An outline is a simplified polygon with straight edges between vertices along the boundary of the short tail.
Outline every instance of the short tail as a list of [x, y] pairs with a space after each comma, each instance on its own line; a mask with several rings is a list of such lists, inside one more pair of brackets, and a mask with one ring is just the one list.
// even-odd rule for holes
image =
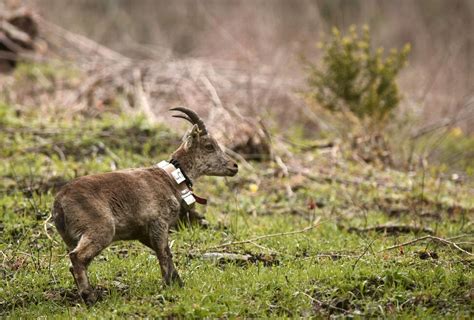
[[58, 231], [61, 235], [64, 235], [66, 230], [65, 229], [65, 218], [64, 211], [60, 202], [61, 201], [55, 200], [53, 206], [52, 213], [52, 217], [55, 225]]

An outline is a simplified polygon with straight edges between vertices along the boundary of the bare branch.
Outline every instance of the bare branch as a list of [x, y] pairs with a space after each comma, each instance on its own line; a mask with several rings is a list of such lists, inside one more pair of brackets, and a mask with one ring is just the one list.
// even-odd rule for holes
[[208, 250], [215, 249], [232, 246], [250, 243], [264, 239], [275, 237], [286, 236], [291, 235], [308, 232], [309, 231], [319, 226], [319, 223], [321, 218], [319, 216], [314, 222], [313, 224], [303, 229], [294, 231], [279, 233], [265, 235], [249, 239], [238, 241], [233, 241], [218, 245], [206, 248], [203, 250]]
[[434, 233], [431, 228], [423, 227], [419, 227], [408, 225], [380, 225], [364, 228], [350, 227], [346, 230], [349, 232], [356, 232], [358, 233], [374, 231], [376, 232], [395, 233], [409, 233], [411, 232], [418, 233], [422, 232], [430, 234]]
[[378, 252], [382, 252], [414, 244], [425, 240], [432, 240], [446, 245], [451, 246], [461, 252], [470, 256], [474, 256], [474, 254], [471, 253], [463, 249], [453, 242], [442, 238], [430, 235], [429, 235], [414, 239], [410, 241], [400, 244], [385, 248]]

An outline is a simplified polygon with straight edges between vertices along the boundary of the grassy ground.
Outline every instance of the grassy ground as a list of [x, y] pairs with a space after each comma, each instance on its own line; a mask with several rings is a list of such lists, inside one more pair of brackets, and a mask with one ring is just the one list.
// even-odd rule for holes
[[[65, 248], [53, 226], [47, 222], [55, 190], [63, 183], [77, 176], [130, 167], [147, 166], [166, 158], [179, 142], [179, 137], [162, 127], [152, 126], [142, 119], [109, 115], [97, 120], [84, 119], [64, 120], [40, 118], [35, 114], [16, 114], [10, 106], [2, 105], [0, 111], [0, 273], [2, 280], [0, 291], [0, 316], [12, 318], [63, 317], [213, 317], [323, 317], [334, 316], [422, 318], [469, 318], [473, 316], [474, 277], [472, 256], [452, 246], [432, 241], [423, 241], [389, 250], [385, 248], [424, 236], [429, 230], [407, 233], [390, 230], [366, 231], [361, 229], [388, 224], [405, 225], [431, 229], [434, 235], [457, 242], [460, 248], [471, 253], [474, 239], [474, 202], [472, 186], [436, 178], [436, 170], [410, 175], [394, 171], [385, 171], [348, 161], [334, 161], [327, 154], [316, 151], [291, 150], [313, 171], [310, 175], [295, 174], [288, 178], [279, 177], [278, 168], [268, 163], [253, 163], [254, 169], [243, 169], [235, 179], [205, 178], [197, 182], [196, 193], [210, 198], [210, 204], [202, 210], [210, 222], [210, 228], [188, 227], [172, 233], [172, 249], [177, 267], [185, 283], [183, 288], [162, 286], [157, 259], [150, 250], [135, 242], [115, 243], [94, 260], [89, 270], [91, 282], [101, 291], [101, 300], [89, 309], [79, 299], [70, 273]], [[270, 234], [280, 235], [224, 247], [218, 245]], [[240, 254], [215, 260], [216, 252]], [[290, 199], [287, 195], [286, 186], [291, 186], [295, 193]], [[319, 218], [319, 224], [314, 228], [302, 231]]]

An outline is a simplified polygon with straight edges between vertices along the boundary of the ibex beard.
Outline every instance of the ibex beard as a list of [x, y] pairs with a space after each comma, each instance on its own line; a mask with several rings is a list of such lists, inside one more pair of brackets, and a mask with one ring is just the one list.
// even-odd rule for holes
[[[98, 297], [88, 281], [87, 268], [93, 258], [113, 242], [119, 240], [137, 240], [154, 250], [158, 258], [164, 283], [168, 285], [172, 283], [184, 285], [174, 265], [168, 242], [169, 229], [176, 224], [178, 218], [188, 211], [193, 211], [194, 203], [190, 206], [185, 203], [175, 181], [167, 172], [156, 166], [145, 168], [130, 169], [81, 177], [70, 182], [61, 189], [55, 199], [53, 207], [53, 218], [57, 229], [67, 246], [72, 265], [70, 269], [81, 296], [86, 304], [92, 305]], [[190, 181], [201, 176], [235, 176], [239, 170], [237, 164], [223, 152], [216, 141], [208, 132], [203, 122], [194, 111], [184, 108], [176, 108], [171, 110], [183, 112], [173, 116], [190, 121], [194, 125], [185, 135], [179, 148], [171, 155], [171, 159], [177, 164]]]

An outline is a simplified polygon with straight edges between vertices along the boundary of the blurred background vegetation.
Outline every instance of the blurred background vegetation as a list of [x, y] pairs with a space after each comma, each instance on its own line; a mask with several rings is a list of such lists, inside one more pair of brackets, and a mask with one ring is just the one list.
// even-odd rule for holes
[[[230, 59], [242, 64], [257, 62], [273, 67], [278, 76], [288, 76], [302, 81], [306, 75], [297, 65], [296, 54], [301, 53], [319, 58], [322, 54], [313, 47], [321, 38], [322, 33], [328, 33], [333, 26], [346, 31], [350, 26], [367, 24], [370, 28], [374, 47], [400, 48], [407, 43], [411, 43], [410, 67], [405, 69], [400, 76], [400, 84], [409, 105], [418, 103], [427, 122], [450, 115], [462, 107], [463, 99], [473, 91], [474, 80], [474, 35], [469, 31], [474, 29], [474, 3], [468, 0], [401, 1], [356, 0], [352, 1], [336, 0], [293, 0], [266, 0], [249, 3], [241, 1], [189, 1], [143, 0], [138, 2], [131, 0], [80, 0], [69, 2], [54, 0], [33, 0], [34, 4], [44, 16], [70, 30], [78, 32], [120, 52], [137, 57], [151, 52], [158, 57], [171, 56], [213, 59]], [[463, 129], [474, 128], [466, 122]], [[141, 45], [144, 52], [140, 52]]]
[[[36, 0], [26, 1], [10, 0], [4, 2], [10, 6], [27, 4], [46, 19], [68, 30], [85, 36], [131, 59], [162, 62], [177, 61], [205, 62], [213, 66], [224, 63], [239, 72], [227, 75], [227, 81], [240, 81], [240, 86], [232, 85], [234, 92], [228, 95], [215, 84], [216, 92], [223, 103], [247, 116], [258, 115], [268, 119], [266, 124], [277, 129], [284, 123], [302, 127], [303, 135], [315, 138], [321, 137], [321, 130], [331, 133], [337, 125], [333, 117], [326, 118], [319, 108], [323, 103], [316, 99], [309, 103], [298, 94], [314, 90], [315, 69], [320, 73], [320, 83], [329, 82], [331, 77], [327, 72], [328, 59], [335, 59], [328, 49], [315, 47], [317, 42], [329, 41], [333, 27], [339, 30], [341, 37], [351, 37], [350, 26], [366, 26], [370, 31], [369, 39], [355, 39], [380, 56], [376, 59], [398, 60], [397, 56], [388, 57], [390, 48], [402, 48], [407, 45], [411, 46], [410, 54], [405, 50], [396, 66], [385, 65], [390, 84], [383, 90], [393, 92], [384, 97], [391, 112], [383, 114], [383, 122], [397, 135], [383, 145], [391, 145], [392, 161], [400, 167], [412, 168], [414, 164], [426, 161], [445, 165], [463, 172], [472, 171], [474, 120], [474, 33], [474, 2], [467, 0], [444, 1], [440, 0], [409, 2], [405, 1], [283, 0], [251, 2], [231, 1], [178, 1], [84, 0], [69, 2], [54, 0]], [[195, 98], [197, 106], [190, 105], [190, 99], [167, 99], [166, 103], [182, 103], [206, 113], [210, 109], [202, 106], [214, 98], [205, 95], [202, 99]], [[365, 95], [359, 82], [358, 94], [366, 100], [354, 100], [351, 104], [367, 104], [373, 96]], [[334, 74], [333, 80], [346, 87], [348, 79]], [[382, 122], [381, 113], [371, 113], [376, 119], [369, 126]], [[151, 107], [159, 115], [165, 108], [160, 104]], [[355, 133], [345, 132], [358, 137], [362, 132]], [[235, 95], [241, 95], [237, 101], [232, 100]], [[312, 64], [312, 72], [305, 67]], [[301, 63], [301, 55], [307, 63]]]

